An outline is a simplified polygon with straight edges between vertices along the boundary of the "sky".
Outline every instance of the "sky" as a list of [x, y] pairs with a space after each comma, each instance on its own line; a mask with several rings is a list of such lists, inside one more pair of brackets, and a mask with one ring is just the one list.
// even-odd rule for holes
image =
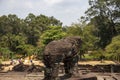
[[48, 16], [53, 16], [57, 19], [61, 21], [63, 24], [64, 25], [70, 25], [74, 22], [77, 22], [80, 17], [83, 16], [84, 16], [84, 12], [89, 8], [88, 0], [0, 0], [0, 16], [5, 15], [11, 14], [15, 14], [20, 18], [25, 18], [29, 13], [33, 13], [34, 15], [38, 15], [42, 14]]

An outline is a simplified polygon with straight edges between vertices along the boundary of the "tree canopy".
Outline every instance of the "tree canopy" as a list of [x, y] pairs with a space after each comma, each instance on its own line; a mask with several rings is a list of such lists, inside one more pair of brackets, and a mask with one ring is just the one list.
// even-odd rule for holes
[[[37, 16], [31, 13], [24, 19], [21, 19], [16, 16], [18, 15], [12, 14], [0, 16], [0, 38], [1, 36], [0, 41], [0, 53], [6, 54], [3, 49], [5, 49], [9, 55], [10, 51], [11, 52], [16, 54], [29, 55], [35, 52], [34, 51], [34, 50], [38, 51], [40, 51], [35, 49], [38, 49], [38, 44], [36, 43], [38, 43], [41, 36], [42, 35], [47, 33], [48, 30], [49, 33], [50, 27], [51, 26], [56, 26], [56, 29], [56, 30], [54, 30], [51, 34], [55, 34], [57, 33], [59, 34], [53, 37], [59, 38], [59, 35], [61, 39], [62, 35], [61, 33], [61, 37], [59, 33], [63, 30], [61, 28], [61, 31], [60, 29], [62, 25], [62, 22], [61, 22], [52, 16], [50, 17], [46, 16], [41, 14]], [[58, 32], [56, 31], [58, 29], [59, 31]], [[43, 32], [45, 32], [46, 30], [46, 33]]]
[[120, 18], [120, 13], [119, 15], [120, 11], [120, 5], [119, 7], [120, 1], [118, 0], [89, 0], [90, 8], [85, 12], [87, 16], [86, 18], [90, 20], [90, 23], [94, 24], [97, 29], [98, 29], [97, 33], [99, 38], [100, 38], [99, 43], [98, 45], [102, 48], [104, 48], [111, 42], [112, 38], [113, 37], [119, 34]]
[[[4, 15], [0, 16], [0, 55], [2, 55], [5, 57], [11, 56], [11, 54], [14, 55], [18, 54], [21, 55], [27, 55], [29, 56], [33, 54], [41, 55], [45, 45], [54, 40], [56, 40], [60, 39], [64, 37], [71, 36], [80, 36], [82, 40], [82, 46], [79, 51], [80, 55], [93, 51], [93, 55], [95, 55], [98, 57], [100, 57], [100, 55], [108, 55], [112, 56], [117, 57], [117, 61], [120, 54], [119, 44], [120, 30], [120, 0], [89, 0], [90, 7], [86, 10], [85, 15], [86, 16], [82, 16], [77, 23], [74, 23], [69, 26], [62, 26], [62, 22], [54, 17], [52, 16], [47, 16], [42, 14], [38, 15], [33, 15], [35, 14], [30, 13], [23, 19], [19, 18], [18, 16], [14, 14]], [[105, 54], [100, 54], [103, 53]]]

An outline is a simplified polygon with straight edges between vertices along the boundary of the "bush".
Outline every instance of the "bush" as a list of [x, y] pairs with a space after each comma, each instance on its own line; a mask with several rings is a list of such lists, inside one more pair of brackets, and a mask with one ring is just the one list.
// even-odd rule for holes
[[120, 61], [120, 35], [119, 35], [113, 38], [111, 43], [106, 47], [106, 52], [110, 55], [112, 56], [109, 56], [110, 59]]

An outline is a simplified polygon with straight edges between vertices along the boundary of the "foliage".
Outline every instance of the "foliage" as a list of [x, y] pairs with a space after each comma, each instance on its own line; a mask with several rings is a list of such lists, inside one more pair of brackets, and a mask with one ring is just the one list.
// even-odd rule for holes
[[53, 25], [57, 26], [61, 26], [63, 24], [61, 22], [53, 17], [49, 17], [41, 14], [42, 15], [36, 16], [34, 14], [30, 13], [26, 18], [24, 21], [26, 22], [26, 27], [27, 27], [25, 31], [26, 36], [27, 34], [28, 39], [28, 43], [35, 46], [37, 45], [36, 41], [37, 43], [39, 39], [41, 34], [46, 30], [50, 28], [47, 27]]
[[120, 61], [120, 35], [119, 35], [113, 38], [111, 43], [106, 47], [106, 51], [110, 54], [112, 55], [109, 57], [115, 60]]
[[90, 56], [92, 56], [94, 60], [100, 60], [105, 59], [105, 55], [106, 55], [104, 50], [100, 49], [92, 51], [92, 53], [90, 53]]
[[25, 56], [31, 56], [34, 52], [34, 46], [33, 46], [29, 44], [24, 44], [26, 45], [21, 45], [16, 48], [19, 49], [21, 54], [23, 54]]
[[82, 39], [84, 42], [84, 46], [86, 46], [87, 50], [93, 50], [97, 48], [96, 45], [99, 40], [97, 36], [96, 38], [96, 29], [94, 25], [87, 25], [87, 26], [83, 28], [83, 34]]
[[39, 47], [34, 50], [34, 55], [35, 55], [37, 59], [42, 60], [43, 58], [43, 53], [44, 47]]
[[2, 63], [2, 59], [0, 59], [0, 66]]
[[16, 49], [17, 46], [25, 44], [27, 39], [25, 39], [27, 38], [21, 35], [7, 34], [5, 35], [3, 35], [1, 39], [1, 42], [0, 43], [2, 47], [9, 47], [10, 50], [14, 52], [15, 50], [17, 53], [17, 47]]
[[[0, 16], [0, 48], [3, 49], [2, 53], [1, 53], [4, 58], [8, 58], [6, 57], [4, 56], [8, 55], [6, 56], [13, 55], [13, 56], [16, 55], [20, 54], [25, 55], [29, 55], [27, 56], [34, 54], [34, 52], [35, 50], [37, 55], [37, 50], [39, 46], [36, 44], [39, 42], [41, 34], [43, 34], [44, 31], [49, 29], [48, 25], [49, 26], [53, 25], [56, 26], [62, 26], [62, 23], [58, 20], [52, 16], [50, 17], [43, 15], [42, 14], [37, 16], [31, 13], [24, 19], [22, 19], [18, 18], [15, 14], [12, 14]], [[39, 51], [38, 54], [40, 54]], [[11, 53], [12, 51], [12, 55]], [[9, 58], [11, 57], [7, 57]]]
[[6, 48], [0, 47], [0, 54], [2, 55], [1, 59], [2, 57], [2, 60], [7, 60], [11, 57], [10, 53], [14, 53], [10, 51], [9, 48]]
[[58, 26], [51, 26], [50, 25], [49, 30], [47, 30], [41, 35], [41, 39], [40, 43], [44, 45], [45, 45], [54, 40], [57, 40], [62, 38], [66, 36], [66, 34], [67, 33], [63, 32], [62, 27]]
[[99, 41], [98, 46], [103, 49], [111, 42], [112, 37], [113, 37], [119, 34], [120, 24], [119, 19], [120, 21], [120, 14], [119, 16], [120, 11], [120, 7], [119, 4], [120, 6], [120, 1], [118, 0], [89, 0], [90, 6], [90, 8], [86, 11], [87, 17], [87, 19], [90, 18], [90, 23], [94, 24], [97, 29], [98, 29], [97, 32], [97, 36], [98, 36], [100, 40]]
[[69, 36], [82, 36], [83, 32], [80, 24], [76, 23], [77, 24], [73, 23], [75, 24], [70, 25], [72, 26], [66, 27], [66, 32], [68, 35]]

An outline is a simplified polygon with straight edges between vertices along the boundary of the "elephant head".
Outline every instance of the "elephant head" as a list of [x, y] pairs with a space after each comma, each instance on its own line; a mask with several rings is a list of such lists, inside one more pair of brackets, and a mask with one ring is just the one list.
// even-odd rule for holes
[[72, 37], [68, 37], [64, 39], [66, 39], [71, 43], [77, 47], [80, 48], [82, 43], [82, 41], [80, 37], [78, 36], [74, 36]]

